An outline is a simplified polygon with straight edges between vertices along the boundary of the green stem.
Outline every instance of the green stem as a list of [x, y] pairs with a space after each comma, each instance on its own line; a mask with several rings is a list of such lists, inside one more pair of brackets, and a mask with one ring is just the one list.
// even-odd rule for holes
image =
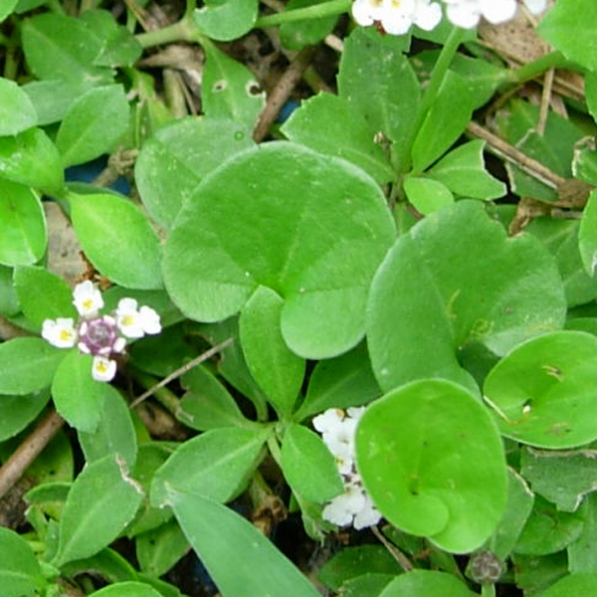
[[145, 48], [153, 47], [158, 45], [162, 45], [180, 41], [196, 41], [199, 32], [197, 27], [191, 18], [184, 17], [181, 21], [158, 30], [139, 34], [135, 36], [138, 42]]
[[285, 23], [306, 20], [338, 15], [349, 11], [352, 4], [351, 0], [330, 0], [330, 1], [307, 7], [273, 14], [262, 17], [255, 22], [255, 28], [261, 28], [269, 27]]
[[185, 13], [184, 14], [184, 18], [191, 18], [193, 14], [196, 9], [196, 0], [187, 0], [186, 5]]
[[495, 586], [493, 583], [485, 583], [481, 585], [481, 597], [496, 597], [496, 593]]
[[506, 82], [510, 84], [520, 84], [533, 79], [541, 75], [552, 68], [564, 68], [570, 64], [560, 52], [554, 51], [522, 66], [516, 69], [509, 70]]
[[439, 56], [434, 66], [426, 89], [419, 105], [415, 121], [415, 125], [406, 146], [409, 150], [403, 153], [406, 157], [405, 163], [401, 169], [403, 173], [407, 172], [412, 166], [412, 158], [411, 160], [412, 148], [417, 136], [430, 110], [437, 98], [438, 94], [445, 79], [450, 65], [464, 37], [465, 31], [459, 27], [454, 27], [441, 51]]

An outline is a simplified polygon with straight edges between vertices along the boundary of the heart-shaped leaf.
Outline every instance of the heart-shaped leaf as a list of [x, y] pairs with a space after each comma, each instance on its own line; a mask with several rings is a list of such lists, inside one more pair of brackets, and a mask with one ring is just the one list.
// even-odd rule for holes
[[597, 399], [597, 338], [591, 334], [578, 331], [560, 331], [532, 339], [515, 348], [496, 365], [489, 374], [484, 385], [484, 394], [496, 412], [495, 417], [503, 434], [518, 441], [539, 447], [558, 449], [580, 446], [597, 438], [597, 421], [594, 416], [594, 406]]
[[468, 552], [480, 547], [494, 531], [505, 509], [508, 483], [504, 451], [498, 430], [490, 415], [480, 402], [460, 386], [443, 380], [420, 380], [395, 390], [368, 406], [357, 428], [356, 441], [357, 466], [366, 487], [379, 511], [393, 524], [408, 533], [427, 537], [443, 549], [457, 553]]
[[163, 271], [166, 284], [173, 301], [189, 318], [205, 321], [221, 321], [239, 312], [259, 285], [270, 288], [284, 299], [280, 320], [282, 336], [291, 350], [305, 358], [328, 358], [346, 351], [358, 343], [364, 333], [364, 309], [371, 278], [394, 237], [395, 229], [381, 192], [373, 180], [352, 164], [282, 141], [247, 151], [232, 158], [204, 180], [179, 215], [164, 249]]
[[502, 225], [488, 217], [481, 202], [462, 201], [432, 214], [398, 239], [378, 270], [372, 285], [368, 308], [368, 344], [374, 371], [382, 388], [388, 390], [413, 379], [428, 377], [444, 377], [476, 390], [476, 385], [466, 367], [482, 348], [500, 356], [527, 338], [560, 328], [563, 324], [566, 305], [562, 281], [552, 257], [536, 238], [525, 236], [508, 239]]

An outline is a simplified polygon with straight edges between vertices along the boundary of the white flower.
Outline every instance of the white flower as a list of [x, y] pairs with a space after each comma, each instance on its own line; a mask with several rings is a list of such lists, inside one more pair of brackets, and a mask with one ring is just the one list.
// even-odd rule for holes
[[360, 510], [354, 514], [354, 518], [353, 525], [356, 530], [360, 530], [375, 525], [380, 521], [382, 517], [379, 511], [375, 507], [371, 499], [368, 494], [364, 492], [364, 502]]
[[[482, 17], [493, 24], [498, 24], [503, 23], [511, 19], [515, 16], [517, 8], [517, 4], [516, 0], [443, 0], [447, 6], [446, 13], [449, 20], [454, 24], [462, 28], [470, 29], [476, 26]], [[544, 10], [546, 6], [546, 0], [523, 0], [528, 9], [534, 14], [538, 14]]]
[[146, 306], [142, 306], [139, 310], [137, 300], [130, 298], [123, 298], [119, 302], [116, 314], [116, 319], [118, 327], [122, 333], [129, 338], [140, 338], [147, 334], [158, 334], [161, 330], [160, 318], [156, 311]]
[[59, 348], [72, 348], [77, 343], [77, 332], [74, 326], [74, 320], [71, 318], [58, 318], [55, 320], [48, 319], [43, 322], [41, 336], [51, 344]]
[[442, 14], [440, 5], [430, 0], [355, 0], [352, 7], [353, 17], [358, 24], [366, 26], [379, 22], [386, 33], [400, 35], [407, 33], [414, 24], [426, 30], [432, 30], [440, 22]]
[[323, 413], [313, 418], [312, 422], [315, 429], [323, 434], [329, 432], [337, 427], [341, 423], [344, 418], [344, 412], [340, 409], [330, 408]]
[[92, 376], [96, 381], [107, 382], [112, 380], [116, 374], [117, 366], [116, 361], [100, 356], [96, 356], [93, 358], [92, 369]]
[[362, 488], [355, 484], [350, 483], [345, 485], [345, 492], [334, 498], [323, 508], [322, 517], [328, 521], [339, 526], [347, 526], [352, 524], [356, 513], [360, 512], [365, 505], [365, 496]]
[[100, 309], [104, 306], [103, 296], [95, 284], [88, 280], [76, 285], [73, 292], [73, 303], [82, 317], [95, 317]]

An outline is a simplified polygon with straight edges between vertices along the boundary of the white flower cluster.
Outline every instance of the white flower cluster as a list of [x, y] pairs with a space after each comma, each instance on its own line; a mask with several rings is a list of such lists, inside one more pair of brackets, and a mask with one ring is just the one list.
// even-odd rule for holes
[[381, 518], [371, 499], [363, 487], [361, 478], [356, 470], [354, 439], [357, 425], [365, 410], [364, 406], [359, 408], [349, 408], [346, 413], [340, 409], [329, 409], [313, 419], [313, 427], [322, 434], [322, 439], [336, 460], [337, 466], [344, 482], [344, 493], [336, 497], [328, 504], [324, 508], [322, 515], [324, 519], [339, 526], [353, 525], [358, 530], [377, 524]]
[[77, 323], [71, 318], [46, 319], [43, 323], [41, 336], [54, 346], [61, 348], [71, 348], [76, 345], [81, 353], [93, 355], [92, 376], [96, 381], [111, 381], [116, 374], [117, 362], [109, 357], [124, 352], [127, 338], [136, 339], [148, 334], [157, 334], [161, 332], [160, 317], [154, 310], [146, 306], [138, 307], [137, 301], [131, 298], [122, 298], [113, 314], [98, 315], [104, 304], [101, 292], [91, 281], [85, 281], [76, 286], [73, 293], [73, 303], [82, 319]]
[[[442, 1], [445, 6], [446, 17], [456, 26], [467, 29], [475, 27], [483, 17], [492, 24], [503, 23], [513, 18], [517, 9], [517, 0], [440, 0], [373, 0], [355, 0], [352, 6], [352, 13], [355, 20], [360, 25], [367, 26], [376, 23], [388, 34], [399, 35], [407, 33], [414, 24], [424, 30], [430, 31], [438, 25], [442, 17]], [[531, 13], [538, 14], [545, 10], [547, 0], [522, 0]]]

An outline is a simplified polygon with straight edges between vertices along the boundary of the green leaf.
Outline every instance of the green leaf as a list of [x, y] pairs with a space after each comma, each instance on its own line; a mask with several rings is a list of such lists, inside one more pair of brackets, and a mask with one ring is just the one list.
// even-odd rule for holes
[[14, 282], [17, 292], [20, 305], [23, 313], [31, 323], [40, 328], [45, 319], [70, 318], [76, 320], [78, 316], [73, 303], [72, 291], [64, 280], [44, 268], [36, 266], [22, 266], [14, 269]]
[[9, 181], [0, 179], [0, 263], [8, 266], [29, 265], [39, 261], [46, 250], [47, 236], [45, 216], [39, 197], [32, 189]]
[[244, 355], [251, 374], [281, 417], [287, 417], [291, 414], [303, 382], [306, 366], [306, 362], [289, 350], [285, 343], [280, 330], [280, 323], [284, 300], [272, 290], [260, 285], [241, 311], [239, 322], [240, 337]]
[[137, 455], [137, 438], [129, 407], [117, 390], [105, 383], [100, 401], [101, 405], [100, 418], [97, 428], [92, 432], [79, 430], [78, 437], [87, 463], [98, 460], [109, 454], [117, 456], [123, 460], [130, 469], [134, 466]]
[[20, 307], [18, 303], [18, 299], [13, 281], [13, 269], [2, 265], [0, 265], [0, 314], [1, 314], [7, 317], [14, 317], [20, 313]]
[[92, 378], [92, 355], [81, 354], [76, 350], [72, 350], [65, 354], [61, 352], [63, 359], [56, 371], [52, 385], [52, 393], [56, 409], [71, 426], [81, 431], [94, 432], [97, 428], [101, 419], [103, 404], [106, 394], [116, 391], [106, 383], [97, 381]]
[[577, 597], [581, 595], [590, 595], [597, 591], [597, 574], [593, 572], [589, 573], [581, 573], [571, 574], [558, 581], [546, 591], [541, 593], [538, 597]]
[[408, 47], [409, 41], [407, 36], [383, 36], [358, 26], [345, 41], [345, 48], [342, 55], [338, 77], [339, 95], [350, 103], [369, 124], [371, 136], [381, 133], [394, 144], [392, 148], [396, 166], [401, 166], [405, 160], [411, 159], [405, 153], [408, 149], [403, 141], [412, 135], [421, 94], [419, 82], [404, 52]]
[[583, 526], [583, 515], [579, 513], [560, 512], [554, 505], [538, 496], [535, 501], [533, 510], [513, 550], [514, 553], [533, 556], [541, 556], [555, 553], [564, 549], [580, 536]]
[[126, 581], [110, 585], [92, 593], [93, 597], [162, 597], [162, 594], [155, 589], [144, 583], [132, 581]]
[[[465, 130], [472, 117], [472, 98], [461, 77], [452, 72], [448, 71], [436, 98], [425, 118], [417, 134], [412, 150], [413, 171], [418, 174], [423, 171], [445, 153]], [[450, 118], [445, 118], [448, 113]]]
[[484, 141], [477, 140], [469, 142], [451, 151], [427, 172], [427, 176], [441, 183], [460, 196], [487, 200], [500, 198], [506, 194], [506, 186], [488, 173], [485, 168], [483, 157]]
[[70, 194], [69, 199], [71, 205], [73, 225], [85, 254], [100, 273], [124, 287], [136, 289], [158, 289], [162, 287], [160, 268], [160, 244], [158, 236], [141, 210], [130, 201], [113, 194], [100, 194], [80, 195]]
[[487, 548], [499, 559], [503, 561], [510, 555], [532, 511], [534, 503], [534, 495], [523, 478], [511, 469], [508, 469], [509, 476], [508, 497], [506, 508], [503, 516], [493, 535], [487, 543]]
[[361, 406], [380, 396], [381, 392], [373, 374], [365, 346], [361, 345], [351, 351], [339, 357], [318, 362], [310, 375], [309, 382], [305, 399], [295, 414], [295, 420], [301, 420], [310, 415], [322, 412], [330, 408], [341, 408], [345, 409], [352, 406]]
[[404, 595], [410, 597], [473, 597], [475, 594], [468, 590], [467, 586], [453, 576], [444, 572], [424, 570], [413, 570], [395, 578], [382, 592], [378, 597], [395, 597]]
[[281, 451], [281, 463], [282, 471], [286, 480], [294, 492], [304, 499], [317, 503], [324, 503], [343, 492], [343, 484], [334, 458], [318, 434], [301, 425], [292, 424], [288, 427], [284, 435]]
[[230, 41], [241, 37], [252, 29], [256, 21], [258, 12], [258, 0], [207, 0], [204, 6], [196, 10], [193, 16], [196, 24], [202, 33], [212, 39], [219, 41]]
[[4, 21], [8, 16], [12, 13], [19, 1], [20, 0], [0, 0], [0, 22]]
[[[305, 358], [328, 358], [346, 351], [360, 342], [364, 329], [364, 307], [372, 276], [394, 236], [395, 230], [382, 194], [376, 184], [359, 169], [341, 160], [318, 154], [299, 146], [283, 142], [263, 146], [234, 157], [201, 183], [189, 203], [183, 208], [164, 249], [163, 271], [166, 284], [173, 301], [190, 318], [202, 321], [216, 321], [228, 318], [241, 309], [259, 285], [268, 287], [284, 298], [281, 316], [281, 329], [284, 340], [292, 351]], [[320, 190], [325, 180], [325, 194]]]
[[0, 343], [0, 394], [7, 395], [24, 395], [37, 392], [49, 386], [57, 368], [66, 355], [63, 351], [52, 346], [43, 339], [23, 337], [10, 340]]
[[331, 559], [324, 563], [319, 572], [318, 579], [328, 587], [336, 592], [349, 580], [367, 574], [390, 574], [394, 577], [402, 571], [398, 563], [385, 548], [380, 545], [365, 544], [357, 546], [347, 546], [334, 555]]
[[526, 449], [521, 452], [521, 473], [530, 484], [533, 490], [557, 506], [560, 511], [574, 512], [579, 508], [586, 494], [593, 492], [597, 484], [597, 452], [593, 450], [563, 451], [543, 451]]
[[151, 489], [151, 501], [154, 506], [162, 506], [168, 501], [169, 489], [173, 488], [203, 496], [213, 500], [225, 502], [231, 499], [245, 488], [247, 482], [263, 456], [263, 445], [270, 433], [269, 429], [260, 429], [252, 430], [233, 427], [227, 427], [210, 430], [183, 443], [162, 467], [156, 472]]
[[569, 564], [569, 571], [574, 574], [577, 573], [593, 573], [597, 568], [597, 553], [595, 549], [595, 538], [597, 535], [597, 495], [594, 491], [585, 497], [585, 518], [582, 531], [578, 539], [570, 544], [567, 548]]
[[0, 138], [0, 176], [13, 182], [46, 190], [52, 192], [60, 191], [64, 185], [64, 176], [59, 153], [55, 146], [41, 129], [33, 128], [12, 137], [6, 137]]
[[512, 558], [515, 582], [518, 587], [525, 592], [531, 595], [536, 594], [540, 591], [549, 587], [568, 573], [568, 564], [565, 550], [558, 553], [545, 556], [525, 556], [513, 553]]
[[[280, 38], [283, 46], [292, 50], [299, 50], [307, 46], [316, 44], [324, 39], [326, 35], [331, 33], [338, 19], [337, 15], [321, 18], [282, 23], [279, 28]], [[325, 3], [326, 0], [290, 0], [285, 6], [285, 11], [289, 11]]]
[[15, 436], [24, 429], [30, 423], [35, 420], [48, 403], [50, 398], [49, 390], [28, 395], [16, 396], [0, 396], [0, 442]]
[[559, 331], [532, 339], [515, 348], [494, 367], [486, 379], [483, 391], [490, 405], [496, 409], [495, 418], [503, 434], [523, 443], [538, 447], [558, 449], [580, 446], [597, 438], [597, 422], [593, 416], [594, 404], [597, 399], [597, 338], [591, 334], [575, 331]]
[[177, 521], [172, 520], [155, 529], [146, 532], [136, 537], [136, 556], [139, 563], [140, 570], [156, 577], [166, 574], [189, 550], [189, 544]]
[[182, 384], [187, 390], [179, 404], [176, 415], [179, 420], [189, 427], [202, 431], [219, 427], [234, 426], [242, 426], [247, 422], [233, 397], [219, 380], [205, 368], [199, 365], [186, 373], [182, 379]]
[[27, 542], [15, 532], [0, 526], [0, 579], [3, 597], [28, 597], [39, 593], [35, 591], [41, 590], [46, 583], [36, 556]]
[[[430, 215], [399, 238], [379, 268], [372, 285], [368, 308], [368, 344], [374, 371], [382, 389], [388, 390], [410, 380], [426, 377], [443, 377], [460, 383], [476, 391], [471, 375], [461, 364], [486, 351], [501, 356], [524, 339], [562, 327], [566, 307], [561, 279], [552, 258], [538, 240], [527, 235], [509, 239], [500, 224], [488, 217], [482, 204], [471, 201], [462, 201]], [[421, 330], [434, 330], [426, 334]]]
[[587, 105], [590, 113], [595, 121], [597, 121], [597, 73], [588, 72], [585, 77], [585, 93]]
[[175, 122], [158, 130], [142, 147], [135, 165], [135, 179], [142, 201], [154, 219], [167, 228], [171, 226], [182, 205], [191, 195], [201, 180], [229, 157], [254, 145], [250, 135], [242, 126], [232, 120], [212, 119], [213, 118], [199, 120], [190, 117]]
[[[248, 521], [226, 507], [200, 496], [177, 492], [171, 489], [169, 493], [169, 501], [182, 528], [195, 551], [216, 583], [221, 593], [227, 597], [289, 597], [318, 597], [319, 593], [299, 570], [259, 531]], [[242, 558], [237, 557], [242, 552]]]
[[408, 199], [419, 212], [424, 215], [428, 215], [446, 206], [453, 204], [454, 198], [450, 190], [443, 183], [433, 180], [425, 178], [409, 177], [404, 181], [404, 190]]
[[595, 38], [593, 25], [597, 20], [597, 7], [595, 3], [582, 0], [558, 0], [558, 2], [542, 20], [537, 31], [558, 50], [562, 52], [568, 59], [592, 71], [597, 71], [597, 42]]
[[206, 60], [202, 82], [202, 108], [209, 119], [213, 120], [217, 119], [232, 120], [245, 129], [247, 135], [251, 133], [265, 104], [265, 96], [253, 74], [243, 65], [229, 57], [210, 43], [204, 43], [204, 48], [206, 55]]
[[62, 162], [65, 167], [87, 162], [104, 154], [113, 151], [116, 145], [128, 128], [130, 117], [129, 107], [123, 87], [119, 85], [110, 85], [92, 89], [75, 100], [65, 115], [56, 137], [56, 145], [62, 156]]
[[0, 136], [16, 135], [36, 125], [37, 123], [37, 113], [27, 94], [13, 81], [0, 77], [0, 96], [2, 100], [0, 103]]
[[67, 499], [59, 526], [59, 546], [57, 555], [53, 563], [59, 566], [71, 561], [88, 557], [94, 555], [114, 541], [136, 514], [142, 499], [143, 492], [137, 482], [130, 478], [125, 463], [115, 455], [108, 455], [98, 460], [87, 464], [74, 482]]
[[427, 537], [442, 549], [456, 553], [470, 552], [481, 546], [495, 530], [505, 510], [507, 494], [507, 477], [504, 451], [497, 427], [479, 401], [460, 386], [443, 380], [423, 380], [403, 386], [369, 405], [360, 422], [356, 434], [357, 465], [365, 486], [379, 511], [394, 525], [408, 533]]
[[298, 143], [325, 154], [343, 158], [364, 170], [380, 184], [386, 183], [394, 179], [396, 175], [381, 145], [375, 143], [367, 122], [353, 105], [341, 97], [327, 93], [322, 93], [303, 102], [300, 108], [294, 112], [282, 129], [289, 140]]
[[113, 78], [111, 69], [93, 65], [103, 47], [103, 43], [83, 20], [55, 13], [46, 13], [36, 15], [24, 21], [22, 28], [22, 41], [26, 60], [32, 72], [40, 79], [59, 79], [69, 82], [79, 83], [83, 81], [96, 85], [109, 83]]
[[589, 200], [584, 210], [579, 232], [579, 246], [581, 258], [585, 268], [589, 275], [593, 277], [597, 266], [597, 190], [593, 190], [590, 195]]

